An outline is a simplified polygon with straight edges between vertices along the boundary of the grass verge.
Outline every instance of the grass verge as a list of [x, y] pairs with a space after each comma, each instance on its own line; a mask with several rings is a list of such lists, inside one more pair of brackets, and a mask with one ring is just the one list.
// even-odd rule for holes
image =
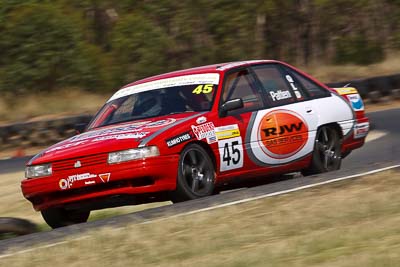
[[309, 66], [298, 66], [299, 68], [304, 70], [319, 80], [326, 83], [331, 82], [337, 82], [349, 80], [366, 78], [371, 77], [387, 75], [398, 73], [400, 73], [400, 65], [399, 63], [400, 53], [396, 52], [392, 52], [391, 54], [387, 56], [385, 60], [381, 62], [369, 65], [356, 65], [352, 64], [342, 65], [329, 65], [317, 63], [312, 64]]
[[[1, 174], [0, 177], [0, 186], [1, 190], [0, 199], [0, 217], [14, 217], [26, 219], [38, 224], [40, 231], [45, 231], [50, 229], [42, 218], [40, 213], [33, 210], [31, 203], [24, 198], [21, 192], [20, 186], [20, 182], [24, 177], [24, 172], [15, 172], [17, 173]], [[161, 202], [159, 203], [152, 203], [143, 205], [119, 207], [117, 208], [100, 210], [91, 212], [89, 220], [97, 220], [137, 211], [149, 208], [170, 204], [170, 202]]]
[[1, 259], [0, 263], [5, 266], [47, 266], [58, 264], [65, 266], [152, 266], [367, 266], [400, 266], [400, 173], [393, 170], [350, 181], [345, 181], [271, 198], [264, 199], [192, 215], [158, 221], [146, 224], [131, 225], [123, 229], [105, 228], [94, 232], [87, 238], [68, 242], [54, 247], [37, 250]]

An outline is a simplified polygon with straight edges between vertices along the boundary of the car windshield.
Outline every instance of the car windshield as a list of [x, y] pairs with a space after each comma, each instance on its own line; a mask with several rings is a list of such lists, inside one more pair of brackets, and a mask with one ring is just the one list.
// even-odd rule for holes
[[115, 95], [103, 107], [92, 121], [88, 128], [89, 129], [130, 121], [141, 120], [155, 117], [188, 112], [198, 112], [211, 110], [215, 92], [217, 88], [218, 84], [189, 84], [191, 85], [174, 86], [166, 88], [156, 89], [152, 89], [136, 93], [130, 94], [114, 99]]

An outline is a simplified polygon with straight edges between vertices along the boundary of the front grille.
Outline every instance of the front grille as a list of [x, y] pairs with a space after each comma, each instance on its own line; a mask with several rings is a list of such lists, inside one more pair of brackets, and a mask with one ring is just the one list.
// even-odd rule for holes
[[107, 159], [108, 155], [106, 154], [99, 154], [97, 155], [93, 155], [84, 157], [65, 160], [54, 162], [53, 161], [52, 168], [54, 172], [55, 172], [74, 169], [76, 168], [75, 165], [79, 161], [80, 168], [84, 168], [89, 166], [93, 166], [107, 163]]

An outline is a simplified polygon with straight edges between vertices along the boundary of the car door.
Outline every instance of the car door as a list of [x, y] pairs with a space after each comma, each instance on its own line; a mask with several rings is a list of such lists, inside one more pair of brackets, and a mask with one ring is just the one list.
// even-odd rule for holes
[[243, 107], [230, 111], [224, 116], [220, 116], [218, 120], [214, 123], [216, 136], [218, 140], [219, 166], [219, 170], [222, 174], [228, 171], [245, 171], [251, 168], [246, 162], [248, 159], [245, 154], [246, 145], [244, 143], [248, 126], [248, 122], [253, 112], [263, 109], [265, 105], [262, 99], [261, 91], [249, 69], [245, 68], [240, 68], [227, 72], [224, 76], [224, 82], [220, 99], [220, 110], [222, 105], [228, 101], [240, 98], [243, 102]]
[[295, 80], [291, 75], [284, 73], [282, 68], [277, 64], [252, 65], [251, 70], [258, 84], [262, 89], [262, 94], [266, 103], [267, 108], [254, 112], [251, 117], [249, 123], [245, 142], [249, 144], [248, 153], [252, 161], [258, 165], [265, 166], [274, 166], [288, 163], [299, 160], [310, 154], [313, 150], [318, 121], [317, 114], [308, 94], [300, 89]]

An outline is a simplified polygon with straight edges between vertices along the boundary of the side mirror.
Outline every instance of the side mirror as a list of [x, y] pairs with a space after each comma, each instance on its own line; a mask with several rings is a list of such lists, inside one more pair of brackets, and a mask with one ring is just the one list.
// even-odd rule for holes
[[219, 114], [220, 117], [224, 117], [227, 115], [228, 111], [230, 111], [238, 109], [243, 108], [243, 101], [241, 98], [237, 98], [228, 101], [223, 104], [222, 105], [220, 109]]
[[85, 130], [88, 124], [89, 123], [77, 123], [79, 124], [75, 124], [74, 127], [76, 131], [77, 134], [83, 133]]

